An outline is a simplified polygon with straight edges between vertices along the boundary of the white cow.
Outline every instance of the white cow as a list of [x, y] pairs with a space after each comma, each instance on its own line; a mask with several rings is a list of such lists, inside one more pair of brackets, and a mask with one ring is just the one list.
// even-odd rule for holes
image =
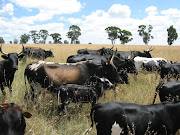
[[134, 58], [135, 65], [137, 72], [145, 70], [146, 71], [158, 71], [156, 70], [160, 69], [160, 64], [163, 63], [167, 63], [167, 60], [163, 58], [152, 58], [140, 57], [138, 56]]

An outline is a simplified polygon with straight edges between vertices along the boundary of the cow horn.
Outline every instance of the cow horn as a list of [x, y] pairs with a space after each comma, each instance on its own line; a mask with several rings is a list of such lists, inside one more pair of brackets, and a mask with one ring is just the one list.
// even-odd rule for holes
[[8, 53], [3, 52], [2, 49], [2, 43], [0, 47], [0, 52], [5, 55], [8, 55]]
[[110, 47], [111, 51], [114, 47], [114, 44], [111, 49]]
[[22, 43], [22, 51], [18, 53], [18, 55], [24, 52], [24, 45]]
[[112, 58], [110, 60], [110, 64], [116, 69], [118, 68], [114, 65], [113, 60], [117, 51], [117, 47], [116, 50], [113, 54]]
[[156, 47], [152, 48], [152, 46], [146, 51], [149, 52], [155, 49], [155, 48]]

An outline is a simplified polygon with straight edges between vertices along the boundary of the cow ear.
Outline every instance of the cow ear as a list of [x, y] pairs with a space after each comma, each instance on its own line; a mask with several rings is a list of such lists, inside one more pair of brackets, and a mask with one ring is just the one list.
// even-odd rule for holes
[[18, 58], [22, 58], [26, 55], [24, 54], [20, 54], [22, 55], [18, 55]]
[[32, 114], [31, 113], [27, 111], [23, 111], [22, 114], [23, 116], [27, 118], [31, 118]]
[[8, 59], [8, 56], [6, 55], [2, 55], [0, 56], [4, 59]]

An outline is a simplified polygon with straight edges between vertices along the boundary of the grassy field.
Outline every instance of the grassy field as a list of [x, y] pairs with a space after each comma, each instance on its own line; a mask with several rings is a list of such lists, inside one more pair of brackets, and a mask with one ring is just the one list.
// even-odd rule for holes
[[[90, 110], [90, 104], [84, 104], [82, 110], [78, 108], [78, 105], [72, 104], [69, 105], [69, 112], [67, 115], [60, 118], [58, 117], [57, 108], [57, 99], [50, 94], [46, 94], [45, 99], [40, 96], [38, 102], [37, 107], [33, 107], [29, 110], [33, 115], [31, 119], [26, 119], [27, 126], [26, 131], [26, 135], [81, 135], [86, 129], [90, 127], [91, 123], [89, 116]], [[153, 74], [147, 74], [139, 73], [136, 82], [133, 76], [129, 74], [129, 78], [130, 84], [126, 84], [118, 85], [117, 89], [115, 94], [112, 89], [106, 92], [106, 96], [101, 98], [98, 102], [118, 101], [125, 102], [131, 102], [141, 104], [152, 104], [156, 86], [157, 86], [160, 80], [159, 75]], [[28, 45], [23, 46], [37, 46], [42, 48], [46, 50], [52, 49], [55, 57], [46, 59], [46, 61], [50, 61], [55, 62], [62, 63], [66, 62], [67, 57], [71, 55], [76, 54], [78, 49], [82, 49], [86, 48], [91, 49], [99, 49], [103, 47], [112, 47], [112, 45], [99, 45], [83, 44], [77, 45], [65, 44], [49, 44], [43, 45], [39, 44], [35, 45]], [[25, 89], [24, 78], [24, 70], [26, 65], [36, 60], [27, 59], [27, 63], [19, 62], [19, 68], [15, 75], [14, 81], [12, 86], [13, 88], [13, 94], [11, 98], [7, 89], [6, 87], [7, 97], [6, 102], [13, 102], [18, 104], [25, 105], [24, 110], [26, 110], [26, 103], [24, 100]], [[153, 57], [162, 57], [170, 61], [180, 61], [180, 46], [155, 46], [155, 49], [151, 53]], [[116, 45], [113, 47], [118, 49], [116, 50], [137, 50], [142, 51], [146, 50], [151, 46], [141, 46], [133, 45], [135, 46], [127, 45]], [[8, 53], [13, 52], [20, 52], [22, 47], [20, 44], [14, 45], [13, 44], [9, 45], [5, 44], [2, 49], [3, 51]], [[95, 135], [96, 131], [95, 126], [92, 131], [88, 135]], [[0, 99], [2, 103], [2, 95], [0, 92]], [[159, 98], [157, 98], [155, 103], [159, 103]]]

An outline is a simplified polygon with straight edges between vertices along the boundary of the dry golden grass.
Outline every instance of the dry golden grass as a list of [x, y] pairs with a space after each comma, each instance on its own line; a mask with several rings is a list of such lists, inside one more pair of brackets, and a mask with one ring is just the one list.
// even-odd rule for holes
[[[41, 95], [37, 104], [38, 108], [37, 110], [36, 107], [32, 107], [29, 111], [31, 111], [34, 116], [30, 119], [26, 119], [27, 124], [26, 133], [28, 135], [79, 135], [83, 133], [86, 129], [90, 127], [91, 123], [89, 118], [90, 108], [89, 104], [84, 105], [81, 111], [76, 104], [69, 104], [69, 114], [63, 117], [59, 118], [57, 111], [57, 100], [51, 94], [47, 94], [44, 100]], [[133, 75], [129, 75], [130, 84], [126, 84], [118, 85], [117, 89], [115, 94], [112, 89], [106, 92], [106, 96], [101, 98], [98, 102], [118, 101], [125, 102], [130, 102], [142, 104], [152, 104], [156, 86], [158, 85], [160, 78], [153, 73], [151, 74], [147, 74], [139, 73], [137, 77], [137, 81], [135, 81]], [[32, 45], [28, 44], [23, 46], [35, 46], [40, 47], [46, 50], [52, 49], [55, 57], [46, 59], [46, 61], [51, 61], [55, 62], [62, 63], [66, 62], [67, 57], [71, 55], [76, 54], [78, 49], [82, 49], [86, 48], [91, 49], [99, 49], [103, 47], [112, 47], [112, 45], [101, 45], [81, 44], [77, 45], [67, 44], [42, 44]], [[19, 69], [16, 73], [12, 87], [13, 87], [13, 96], [10, 98], [8, 90], [6, 87], [7, 97], [6, 102], [14, 102], [18, 104], [22, 104], [26, 105], [26, 102], [24, 100], [25, 87], [24, 80], [24, 70], [27, 64], [37, 60], [28, 59], [26, 63], [23, 63], [21, 60], [19, 63]], [[151, 52], [152, 57], [162, 57], [170, 61], [179, 61], [180, 51], [180, 46], [152, 46], [156, 48]], [[146, 50], [151, 46], [139, 45], [115, 45], [113, 49], [117, 48], [117, 50], [137, 50], [142, 51]], [[22, 47], [20, 44], [14, 45], [13, 44], [9, 45], [5, 44], [7, 45], [3, 45], [3, 51], [10, 53], [11, 52], [20, 52]], [[92, 131], [88, 134], [92, 135], [96, 134], [95, 126]], [[0, 92], [0, 100], [2, 100], [2, 95]], [[160, 100], [157, 98], [156, 103]], [[26, 107], [23, 108], [26, 110]]]

